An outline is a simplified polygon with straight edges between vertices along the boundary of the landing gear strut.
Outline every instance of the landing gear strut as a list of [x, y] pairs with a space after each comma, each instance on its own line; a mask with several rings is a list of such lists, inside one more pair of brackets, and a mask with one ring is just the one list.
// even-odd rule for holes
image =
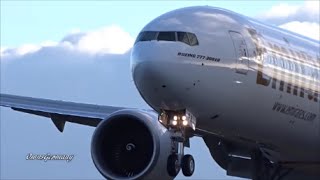
[[186, 110], [179, 111], [163, 111], [159, 116], [159, 121], [171, 131], [173, 135], [171, 138], [171, 153], [167, 161], [167, 169], [169, 176], [176, 177], [181, 168], [184, 175], [189, 177], [193, 175], [195, 168], [195, 162], [193, 156], [189, 154], [185, 155], [184, 152], [184, 147], [189, 147], [189, 138], [193, 136], [193, 132], [195, 131], [196, 119], [191, 113]]

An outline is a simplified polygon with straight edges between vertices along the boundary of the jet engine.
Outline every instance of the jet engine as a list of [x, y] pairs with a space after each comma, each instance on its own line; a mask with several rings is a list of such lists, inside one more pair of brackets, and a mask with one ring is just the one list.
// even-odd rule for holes
[[107, 179], [127, 180], [128, 179], [174, 179], [170, 177], [167, 172], [167, 159], [170, 154], [171, 142], [171, 133], [162, 125], [157, 120], [157, 114], [151, 111], [129, 110], [121, 110], [112, 114], [98, 125], [92, 137], [91, 150], [91, 155], [94, 163], [99, 172]]

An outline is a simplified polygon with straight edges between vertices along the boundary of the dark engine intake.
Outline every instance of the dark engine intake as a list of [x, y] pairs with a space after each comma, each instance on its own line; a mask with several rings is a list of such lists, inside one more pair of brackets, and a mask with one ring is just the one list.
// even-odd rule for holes
[[98, 125], [92, 137], [91, 152], [93, 161], [96, 167], [103, 176], [108, 179], [171, 179], [167, 173], [166, 166], [167, 159], [170, 153], [170, 134], [157, 120], [157, 116], [154, 112], [131, 110], [123, 110], [112, 114]]

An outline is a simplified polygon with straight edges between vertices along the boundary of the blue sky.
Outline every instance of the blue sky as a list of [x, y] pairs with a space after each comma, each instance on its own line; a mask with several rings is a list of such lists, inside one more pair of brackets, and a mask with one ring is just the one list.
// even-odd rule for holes
[[[67, 33], [75, 29], [86, 31], [113, 24], [118, 25], [127, 31], [132, 36], [136, 36], [142, 27], [152, 19], [168, 11], [187, 6], [201, 5], [205, 5], [221, 7], [243, 14], [254, 17], [259, 14], [267, 10], [272, 6], [280, 4], [279, 1], [273, 1], [270, 0], [266, 1], [178, 1], [157, 1], [153, 2], [145, 1], [98, 1], [92, 2], [80, 1], [69, 1], [65, 2], [61, 1], [1, 1], [1, 46], [6, 46], [13, 47], [27, 43], [39, 43], [46, 40], [58, 41]], [[293, 5], [301, 5], [304, 1], [285, 1], [286, 4]]]
[[[199, 1], [195, 2], [175, 1], [161, 1], [157, 2], [137, 1], [104, 2], [100, 1], [89, 2], [81, 1], [54, 1], [50, 2], [30, 1], [1, 1], [1, 35], [0, 40], [1, 44], [0, 89], [2, 93], [87, 103], [117, 106], [123, 107], [148, 108], [148, 106], [139, 95], [132, 81], [129, 65], [130, 51], [134, 39], [144, 25], [158, 16], [168, 11], [182, 7], [197, 5], [209, 5], [229, 9], [248, 16], [255, 17], [267, 23], [271, 23], [290, 30], [319, 39], [319, 4], [315, 0], [311, 3], [302, 1], [271, 1]], [[60, 134], [49, 119], [16, 112], [6, 108], [0, 108], [1, 167], [0, 179], [101, 179], [102, 177], [93, 165], [90, 155], [90, 142], [94, 128], [71, 124], [66, 124], [64, 134]], [[232, 179], [213, 161], [207, 148], [201, 138], [192, 138], [191, 143], [191, 149], [186, 149], [196, 158], [197, 168], [193, 178], [200, 179]], [[53, 153], [74, 154], [75, 158], [71, 163], [57, 162], [26, 161], [25, 156], [29, 153]], [[177, 179], [185, 178], [180, 174]]]

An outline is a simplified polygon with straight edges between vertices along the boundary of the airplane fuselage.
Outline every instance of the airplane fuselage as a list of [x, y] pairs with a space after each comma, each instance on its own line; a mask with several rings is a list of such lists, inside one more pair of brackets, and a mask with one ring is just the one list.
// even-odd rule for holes
[[[172, 110], [187, 109], [197, 117], [197, 128], [237, 141], [258, 144], [266, 148], [271, 159], [287, 162], [320, 162], [320, 121], [319, 112], [320, 100], [319, 95], [320, 75], [319, 42], [314, 41], [280, 29], [262, 24], [251, 19], [232, 12], [210, 7], [193, 7], [173, 11], [158, 17], [143, 28], [133, 48], [131, 58], [133, 78], [138, 90], [146, 102], [158, 112], [162, 109], [168, 109]], [[189, 44], [185, 43], [182, 36], [185, 32], [195, 34], [196, 40], [189, 38]]]

